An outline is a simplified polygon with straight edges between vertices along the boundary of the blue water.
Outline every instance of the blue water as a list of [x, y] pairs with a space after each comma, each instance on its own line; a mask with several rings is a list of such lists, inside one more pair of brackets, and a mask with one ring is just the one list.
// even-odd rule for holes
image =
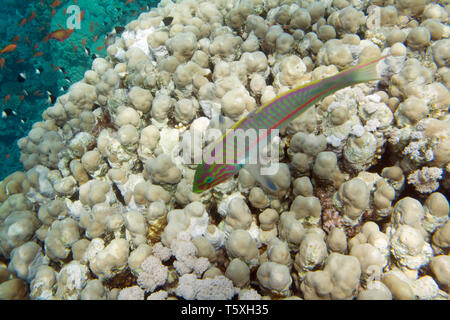
[[[139, 13], [157, 5], [159, 1], [135, 0], [127, 4], [125, 0], [34, 0], [2, 0], [0, 12], [0, 50], [11, 44], [17, 44], [17, 48], [13, 51], [1, 54], [0, 59], [4, 58], [4, 65], [0, 72], [0, 112], [9, 116], [0, 118], [0, 180], [15, 171], [23, 169], [17, 144], [17, 140], [26, 135], [35, 121], [40, 121], [42, 112], [51, 105], [47, 91], [56, 97], [64, 93], [71, 84], [82, 79], [85, 71], [90, 68], [94, 54], [100, 57], [105, 56], [105, 35], [117, 26], [124, 26], [139, 15]], [[83, 16], [78, 29], [76, 26], [70, 37], [61, 42], [54, 39], [43, 41], [49, 33], [62, 28], [67, 29], [67, 23], [74, 21], [73, 16], [77, 11], [68, 12], [67, 8], [76, 4]], [[20, 74], [27, 78], [23, 81], [19, 81]], [[82, 44], [84, 38], [89, 55]]]

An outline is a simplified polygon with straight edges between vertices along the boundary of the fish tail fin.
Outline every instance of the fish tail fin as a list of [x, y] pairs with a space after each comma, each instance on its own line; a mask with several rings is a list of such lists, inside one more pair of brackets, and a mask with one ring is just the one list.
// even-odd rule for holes
[[377, 63], [387, 57], [389, 55], [385, 55], [385, 56], [380, 57], [358, 65], [358, 66], [354, 67], [354, 69], [352, 73], [352, 79], [354, 83], [358, 83], [376, 80], [380, 80], [380, 77], [377, 70]]

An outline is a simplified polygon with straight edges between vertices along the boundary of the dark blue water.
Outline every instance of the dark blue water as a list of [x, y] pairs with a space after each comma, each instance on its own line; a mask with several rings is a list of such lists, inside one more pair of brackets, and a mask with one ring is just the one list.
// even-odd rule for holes
[[[14, 171], [23, 170], [17, 145], [17, 140], [26, 135], [34, 123], [41, 120], [41, 113], [52, 104], [51, 96], [56, 97], [64, 93], [71, 84], [82, 79], [85, 71], [90, 68], [95, 55], [101, 57], [106, 55], [105, 46], [105, 35], [117, 26], [124, 26], [144, 11], [156, 6], [159, 1], [135, 0], [128, 3], [124, 0], [37, 0], [33, 1], [19, 0], [2, 0], [0, 12], [0, 50], [11, 44], [17, 46], [14, 50], [0, 55], [0, 102], [2, 117], [0, 121], [0, 180]], [[54, 30], [67, 29], [68, 22], [77, 22], [73, 18], [79, 8], [82, 19], [67, 39], [60, 41], [48, 37]], [[72, 11], [67, 8], [76, 4]]]

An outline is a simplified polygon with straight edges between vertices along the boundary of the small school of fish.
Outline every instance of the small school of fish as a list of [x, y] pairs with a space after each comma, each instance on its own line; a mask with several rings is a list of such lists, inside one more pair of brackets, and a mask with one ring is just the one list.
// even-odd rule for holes
[[[40, 43], [36, 43], [32, 44], [27, 35], [16, 35], [0, 49], [0, 70], [4, 70], [11, 62], [17, 65], [25, 64], [30, 59], [38, 59], [46, 56], [45, 51], [39, 48]], [[90, 20], [88, 27], [89, 32], [93, 34], [91, 39], [87, 38], [82, 38], [79, 44], [70, 41], [74, 53], [79, 49], [83, 50], [87, 57], [94, 59], [98, 56], [95, 53], [103, 50], [113, 41], [115, 36], [123, 32], [125, 28], [121, 26], [116, 26], [113, 32], [104, 37], [104, 43], [97, 45], [91, 50], [86, 43], [88, 39], [94, 44], [98, 44], [99, 36], [94, 34], [99, 23]], [[8, 106], [7, 103], [12, 104], [16, 103], [20, 104], [29, 95], [28, 90], [24, 89], [19, 93], [15, 93], [16, 99], [11, 99], [11, 94], [7, 94], [4, 98], [1, 107], [1, 117], [4, 119], [17, 116], [18, 106]], [[64, 28], [58, 24], [59, 29], [48, 31], [42, 40], [42, 44], [51, 41], [56, 41], [63, 42], [68, 40], [76, 30], [68, 28]], [[53, 19], [58, 10], [62, 10], [65, 17], [67, 13], [66, 8], [72, 4], [77, 5], [77, 0], [69, 1], [65, 4], [60, 0], [55, 0], [48, 4], [46, 4], [44, 0], [40, 0], [40, 5], [44, 10], [46, 5]], [[17, 26], [22, 27], [30, 23], [34, 26], [39, 22], [35, 9], [33, 9], [20, 19]], [[25, 45], [32, 46], [32, 53], [29, 58], [21, 57], [17, 58], [17, 49]], [[17, 81], [20, 83], [27, 81], [27, 72], [19, 72], [16, 77]], [[51, 91], [47, 90], [47, 103], [52, 104], [56, 101], [56, 97]], [[76, 21], [81, 23], [87, 14], [86, 9], [82, 9]], [[51, 64], [53, 72], [67, 73], [62, 67]], [[43, 33], [51, 25], [48, 21], [45, 25], [37, 26], [36, 29]], [[45, 70], [40, 66], [34, 68], [34, 75], [38, 76]], [[45, 94], [37, 90], [33, 92], [33, 96], [45, 96]], [[68, 84], [72, 83], [71, 79], [66, 75], [64, 77]], [[64, 91], [68, 89], [68, 85], [64, 85], [58, 89]], [[124, 5], [129, 5], [137, 0], [127, 0]], [[121, 8], [116, 8], [117, 12], [121, 12]], [[149, 9], [148, 5], [146, 8], [141, 8], [142, 10]], [[32, 63], [37, 63], [33, 60]]]
[[[245, 164], [252, 148], [256, 148], [259, 141], [267, 137], [272, 130], [284, 128], [307, 109], [327, 96], [339, 90], [349, 86], [378, 79], [376, 67], [378, 62], [388, 56], [384, 56], [374, 60], [354, 66], [335, 75], [321, 80], [312, 82], [285, 92], [259, 108], [253, 111], [239, 121], [222, 136], [212, 147], [205, 151], [202, 163], [197, 165], [194, 177], [193, 192], [201, 193], [227, 180], [236, 174], [243, 167], [249, 171], [261, 185], [272, 191], [277, 191], [277, 188], [268, 177], [260, 174], [261, 164]], [[258, 130], [257, 143], [252, 145], [246, 144], [244, 154], [240, 155], [235, 153], [235, 140], [227, 141], [227, 139], [233, 131], [238, 129], [246, 130], [251, 129]], [[229, 158], [228, 152], [232, 152], [232, 163], [225, 163]]]
[[[105, 27], [111, 26], [112, 18], [103, 20], [92, 11], [90, 1], [64, 0], [36, 0], [26, 2], [29, 4], [24, 13], [21, 7], [16, 9], [16, 20], [10, 30], [6, 30], [7, 38], [0, 39], [0, 77], [6, 81], [2, 85], [0, 96], [0, 121], [4, 121], [1, 128], [16, 130], [17, 137], [31, 128], [33, 115], [38, 115], [40, 110], [32, 111], [35, 107], [39, 109], [46, 105], [53, 105], [61, 93], [68, 90], [72, 82], [71, 76], [62, 66], [51, 63], [52, 56], [49, 52], [49, 44], [63, 44], [69, 54], [76, 54], [80, 62], [80, 67], [95, 59], [125, 30], [125, 26], [117, 25], [105, 36]], [[114, 7], [115, 13], [115, 18], [120, 18], [120, 25], [139, 13], [133, 9], [138, 7], [138, 2], [145, 4], [145, 0], [121, 0], [120, 6]], [[71, 13], [68, 9], [72, 5], [79, 5], [80, 11], [74, 22], [82, 25], [82, 31], [58, 25], [54, 22], [67, 19]], [[3, 158], [11, 163], [18, 160], [18, 149], [16, 148]], [[150, 6], [146, 4], [139, 9], [142, 11], [149, 10]], [[8, 148], [7, 143], [16, 143], [4, 140], [2, 147]], [[46, 86], [45, 89], [35, 90], [35, 86]], [[44, 80], [50, 78], [54, 80], [49, 82]], [[7, 82], [17, 82], [11, 85]], [[104, 2], [98, 5], [105, 6]], [[91, 20], [98, 19], [98, 22]]]

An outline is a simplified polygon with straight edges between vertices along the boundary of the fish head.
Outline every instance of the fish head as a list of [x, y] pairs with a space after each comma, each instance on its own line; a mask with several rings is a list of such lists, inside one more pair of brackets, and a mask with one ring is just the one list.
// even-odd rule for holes
[[193, 186], [193, 193], [201, 193], [206, 191], [227, 180], [233, 176], [238, 172], [242, 165], [238, 164], [215, 164], [217, 163], [208, 164], [203, 162], [202, 164], [198, 164], [195, 172]]

